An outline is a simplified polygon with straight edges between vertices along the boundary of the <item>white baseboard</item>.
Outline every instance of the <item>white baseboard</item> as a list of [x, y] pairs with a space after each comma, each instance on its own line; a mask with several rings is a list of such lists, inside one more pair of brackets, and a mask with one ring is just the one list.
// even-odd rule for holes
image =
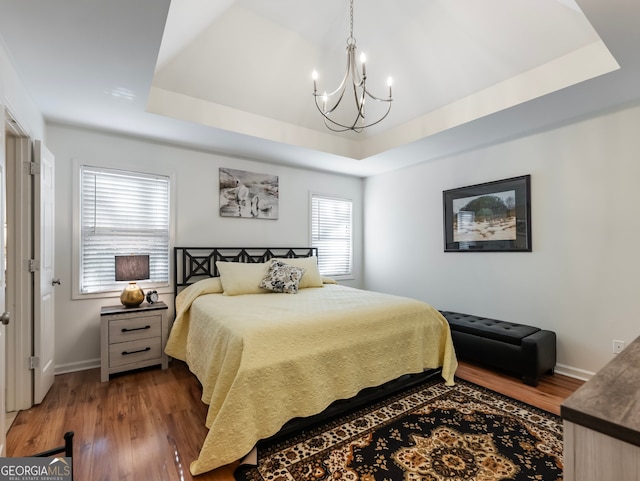
[[[100, 358], [90, 360], [66, 364], [56, 366], [55, 371], [56, 375], [92, 369], [100, 368]], [[555, 373], [582, 380], [587, 381], [596, 374], [595, 373], [561, 364], [556, 364], [555, 369]]]
[[89, 360], [59, 365], [56, 365], [55, 370], [56, 375], [86, 370], [100, 368], [100, 358]]
[[596, 373], [561, 364], [556, 364], [555, 373], [582, 380], [587, 381], [591, 379]]

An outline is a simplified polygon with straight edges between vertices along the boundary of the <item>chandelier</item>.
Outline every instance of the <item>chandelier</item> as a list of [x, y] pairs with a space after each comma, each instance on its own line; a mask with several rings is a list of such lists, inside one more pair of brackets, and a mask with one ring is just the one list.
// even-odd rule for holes
[[[318, 73], [314, 70], [312, 74], [314, 90], [313, 94], [316, 107], [323, 117], [326, 128], [336, 132], [354, 131], [360, 133], [366, 128], [377, 124], [386, 118], [391, 108], [392, 98], [392, 80], [390, 76], [387, 80], [388, 90], [388, 98], [378, 98], [367, 90], [366, 58], [363, 52], [360, 57], [360, 68], [356, 62], [356, 40], [353, 35], [353, 0], [350, 0], [350, 32], [347, 42], [346, 52], [347, 56], [347, 64], [344, 76], [338, 88], [330, 93], [318, 93], [317, 86]], [[367, 98], [386, 105], [377, 114], [376, 119], [366, 118], [365, 105]], [[348, 98], [352, 94], [346, 90], [352, 91], [355, 102], [355, 110], [344, 107], [339, 107], [346, 93]]]

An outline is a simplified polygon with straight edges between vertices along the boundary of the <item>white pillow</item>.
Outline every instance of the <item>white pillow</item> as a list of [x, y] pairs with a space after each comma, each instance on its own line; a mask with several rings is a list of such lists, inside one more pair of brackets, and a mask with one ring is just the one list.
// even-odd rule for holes
[[267, 274], [261, 281], [260, 286], [275, 292], [291, 294], [295, 294], [298, 292], [299, 282], [305, 271], [305, 269], [289, 265], [276, 259], [272, 260]]
[[267, 293], [271, 292], [258, 286], [267, 273], [270, 263], [250, 263], [230, 262], [216, 261], [216, 265], [220, 273], [220, 277], [224, 293], [222, 294], [231, 296], [245, 294]]
[[275, 259], [292, 266], [306, 269], [299, 283], [298, 288], [323, 287], [323, 282], [322, 277], [319, 272], [317, 260], [317, 256], [310, 256], [312, 257], [290, 258], [277, 258]]

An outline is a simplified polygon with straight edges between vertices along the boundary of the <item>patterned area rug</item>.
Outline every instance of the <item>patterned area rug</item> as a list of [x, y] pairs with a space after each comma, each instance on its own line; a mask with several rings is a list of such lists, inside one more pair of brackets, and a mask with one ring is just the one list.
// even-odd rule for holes
[[259, 463], [257, 467], [242, 467], [235, 473], [238, 481], [306, 481], [310, 480], [353, 481], [478, 481], [521, 480], [562, 481], [562, 423], [559, 417], [465, 381], [457, 380], [454, 388], [437, 381], [427, 383], [309, 431], [276, 443], [266, 443], [259, 447]]

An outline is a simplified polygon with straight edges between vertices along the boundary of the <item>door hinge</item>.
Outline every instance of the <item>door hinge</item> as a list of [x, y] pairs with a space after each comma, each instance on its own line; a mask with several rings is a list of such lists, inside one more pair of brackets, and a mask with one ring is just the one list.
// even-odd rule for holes
[[40, 358], [36, 356], [30, 356], [29, 359], [29, 369], [32, 370], [36, 369], [38, 366], [39, 368]]
[[29, 259], [28, 262], [28, 267], [27, 265], [28, 272], [33, 273], [40, 270], [40, 261], [35, 259]]
[[25, 162], [25, 164], [26, 172], [30, 175], [36, 175], [41, 173], [41, 165], [40, 163], [32, 162]]

